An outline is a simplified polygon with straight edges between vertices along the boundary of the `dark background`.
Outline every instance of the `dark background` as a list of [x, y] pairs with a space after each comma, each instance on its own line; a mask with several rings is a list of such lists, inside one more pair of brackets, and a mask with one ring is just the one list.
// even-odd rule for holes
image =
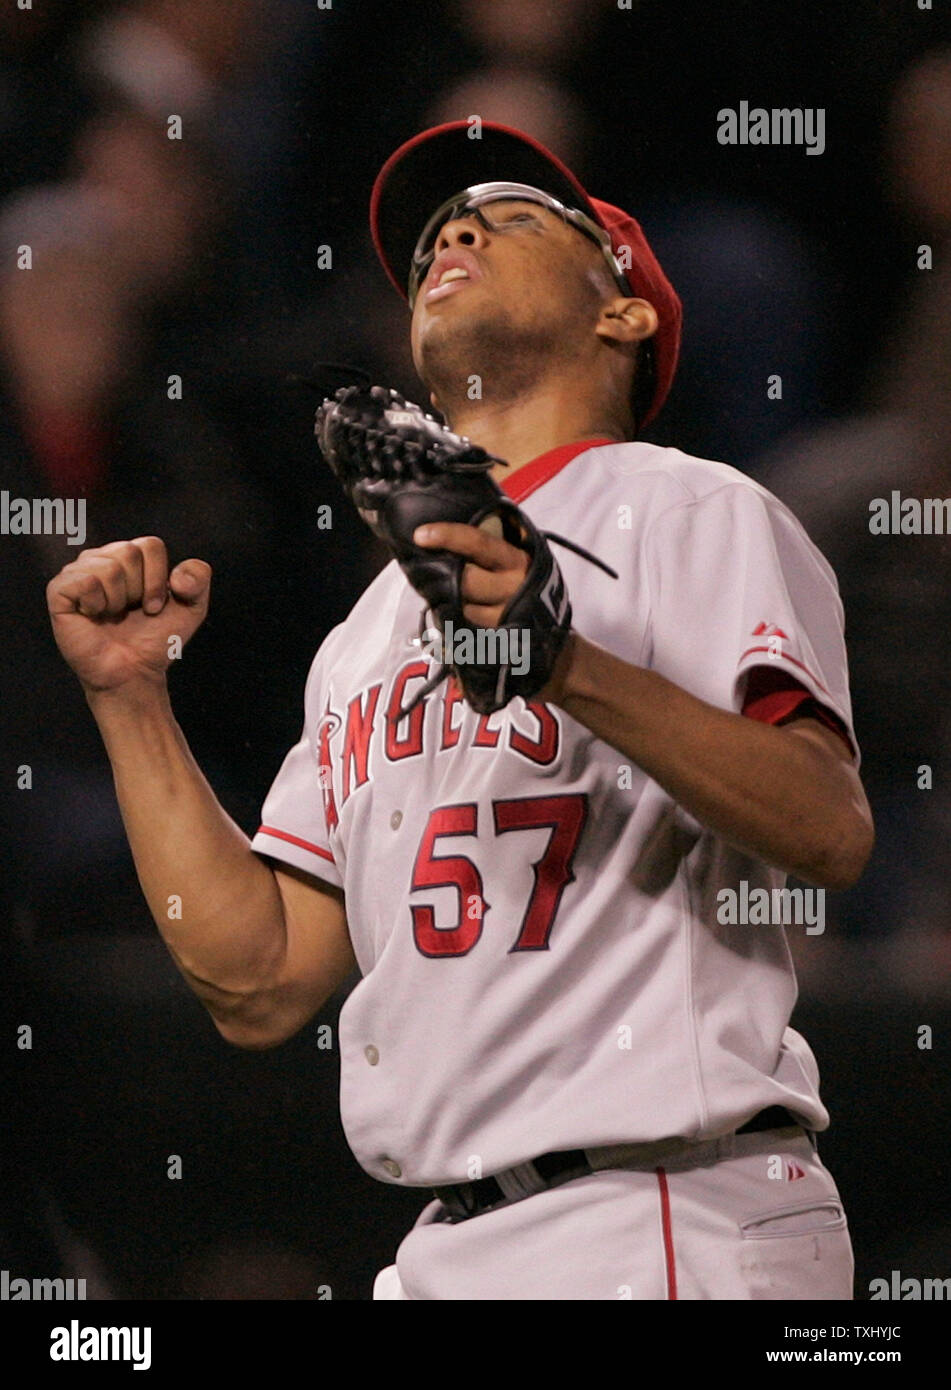
[[[649, 438], [746, 469], [791, 505], [836, 569], [845, 605], [855, 719], [879, 843], [861, 884], [829, 899], [826, 935], [793, 940], [803, 992], [795, 1021], [815, 1048], [834, 1125], [820, 1145], [848, 1206], [861, 1298], [874, 1277], [945, 1277], [949, 1272], [948, 1039], [951, 1024], [947, 679], [951, 609], [947, 536], [869, 537], [868, 500], [877, 495], [951, 496], [951, 53], [941, 15], [909, 0], [845, 0], [809, 5], [636, 2], [628, 12], [605, 0], [434, 0], [430, 4], [296, 0], [144, 0], [137, 3], [37, 0], [30, 12], [4, 7], [0, 27], [0, 486], [15, 496], [86, 497], [90, 544], [158, 532], [176, 560], [199, 554], [216, 570], [211, 615], [172, 677], [174, 705], [195, 753], [228, 810], [248, 832], [285, 751], [299, 737], [304, 679], [313, 653], [381, 563], [312, 446], [313, 391], [295, 381], [326, 361], [355, 363], [417, 398], [405, 308], [374, 261], [366, 225], [370, 185], [387, 154], [424, 125], [475, 113], [521, 126], [566, 158], [592, 192], [637, 214], [685, 304], [684, 356], [673, 394]], [[0, 1263], [14, 1275], [84, 1275], [96, 1297], [228, 1297], [363, 1298], [426, 1198], [373, 1183], [349, 1155], [337, 1118], [338, 1053], [319, 1044], [342, 999], [280, 1050], [257, 1055], [228, 1048], [175, 972], [138, 892], [101, 745], [77, 684], [55, 651], [45, 612], [44, 583], [77, 553], [56, 537], [0, 537], [0, 809], [6, 829], [1, 899], [6, 1117]], [[717, 110], [750, 106], [825, 108], [827, 149], [720, 146]], [[15, 268], [19, 245], [34, 246], [34, 270]], [[168, 114], [182, 115], [184, 139], [167, 140]], [[767, 399], [768, 375], [782, 375], [783, 399]], [[169, 1154], [182, 1156], [182, 1180], [166, 1177]], [[330, 531], [315, 526], [322, 502], [334, 509]], [[182, 376], [182, 400], [167, 398], [169, 375]], [[22, 1023], [33, 1027], [32, 1049], [16, 1046]], [[318, 269], [319, 245], [331, 246], [332, 269]], [[933, 269], [918, 269], [920, 246], [932, 247]]]

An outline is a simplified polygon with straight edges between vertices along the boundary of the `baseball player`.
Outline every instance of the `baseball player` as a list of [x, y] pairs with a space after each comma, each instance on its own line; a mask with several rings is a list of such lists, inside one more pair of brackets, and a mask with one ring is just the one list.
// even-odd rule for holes
[[[162, 541], [147, 536], [85, 552], [49, 584], [53, 629], [102, 730], [142, 887], [175, 961], [227, 1040], [248, 1048], [272, 1047], [302, 1027], [357, 966], [361, 976], [340, 1013], [341, 1107], [346, 1136], [361, 1166], [380, 1181], [421, 1189], [422, 1214], [374, 1285], [376, 1299], [851, 1299], [853, 1265], [845, 1212], [815, 1139], [829, 1125], [811, 1049], [788, 1024], [797, 989], [781, 916], [723, 911], [723, 902], [776, 901], [790, 871], [818, 889], [848, 887], [864, 868], [874, 837], [851, 719], [841, 603], [832, 571], [786, 507], [735, 468], [634, 440], [660, 410], [675, 375], [681, 306], [634, 217], [589, 196], [569, 170], [529, 136], [499, 125], [459, 122], [426, 131], [400, 148], [381, 170], [370, 204], [374, 240], [386, 271], [412, 307], [412, 345], [419, 376], [454, 433], [486, 452], [504, 526], [439, 519], [440, 488], [405, 490], [434, 425], [384, 391], [338, 426], [353, 468], [372, 463], [352, 494], [371, 525], [388, 527], [395, 556], [319, 649], [306, 684], [303, 734], [274, 781], [253, 841], [228, 819], [195, 765], [171, 712], [164, 680], [172, 638], [188, 641], [207, 611], [210, 569], [197, 558], [170, 567]], [[512, 636], [513, 650], [485, 658], [446, 648], [450, 611], [462, 633]], [[427, 526], [405, 522], [425, 494]], [[530, 651], [514, 651], [516, 611]]]

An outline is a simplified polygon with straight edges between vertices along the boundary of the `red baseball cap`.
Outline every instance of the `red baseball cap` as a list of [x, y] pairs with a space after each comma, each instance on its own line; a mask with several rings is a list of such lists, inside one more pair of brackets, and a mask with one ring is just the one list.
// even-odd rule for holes
[[645, 426], [657, 416], [670, 390], [681, 346], [682, 304], [654, 255], [638, 222], [619, 208], [589, 196], [575, 176], [555, 155], [528, 134], [488, 120], [475, 127], [464, 119], [427, 129], [400, 146], [383, 165], [373, 186], [370, 207], [370, 224], [374, 245], [389, 278], [404, 298], [417, 239], [430, 214], [453, 196], [474, 184], [503, 181], [527, 184], [588, 215], [608, 233], [633, 295], [650, 301], [658, 315], [658, 327], [653, 339], [655, 358], [655, 390], [641, 426]]

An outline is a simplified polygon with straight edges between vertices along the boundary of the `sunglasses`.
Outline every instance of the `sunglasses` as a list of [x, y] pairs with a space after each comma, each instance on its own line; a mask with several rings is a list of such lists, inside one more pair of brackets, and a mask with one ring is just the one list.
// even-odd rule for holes
[[434, 260], [436, 239], [441, 228], [448, 222], [464, 216], [474, 216], [487, 231], [503, 234], [525, 229], [529, 222], [523, 215], [507, 218], [494, 217], [490, 210], [491, 204], [504, 200], [534, 203], [557, 215], [563, 222], [577, 229], [600, 248], [619, 287], [625, 295], [631, 294], [631, 288], [615, 254], [608, 233], [586, 214], [563, 204], [552, 196], [534, 187], [517, 183], [491, 182], [469, 187], [442, 204], [427, 222], [417, 242], [413, 255], [407, 290], [410, 309], [414, 307], [420, 288]]

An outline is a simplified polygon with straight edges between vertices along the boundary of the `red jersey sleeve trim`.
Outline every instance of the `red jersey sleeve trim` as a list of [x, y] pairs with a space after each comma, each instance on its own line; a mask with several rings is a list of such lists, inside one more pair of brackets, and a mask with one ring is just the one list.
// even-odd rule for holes
[[809, 692], [800, 686], [796, 689], [779, 690], [766, 694], [745, 703], [741, 713], [760, 722], [775, 724], [789, 717], [805, 701], [811, 698]]
[[758, 666], [751, 671], [742, 713], [760, 722], [779, 726], [795, 717], [812, 717], [842, 738], [852, 756], [856, 751], [843, 721], [814, 698], [809, 690], [788, 673], [780, 669], [773, 671]]
[[[807, 673], [821, 691], [827, 694], [829, 693], [824, 685], [803, 662], [790, 655], [783, 653], [784, 659], [791, 662]], [[770, 647], [764, 646], [756, 646], [747, 649], [741, 656], [738, 664], [742, 663], [749, 655], [762, 652], [771, 655]]]

